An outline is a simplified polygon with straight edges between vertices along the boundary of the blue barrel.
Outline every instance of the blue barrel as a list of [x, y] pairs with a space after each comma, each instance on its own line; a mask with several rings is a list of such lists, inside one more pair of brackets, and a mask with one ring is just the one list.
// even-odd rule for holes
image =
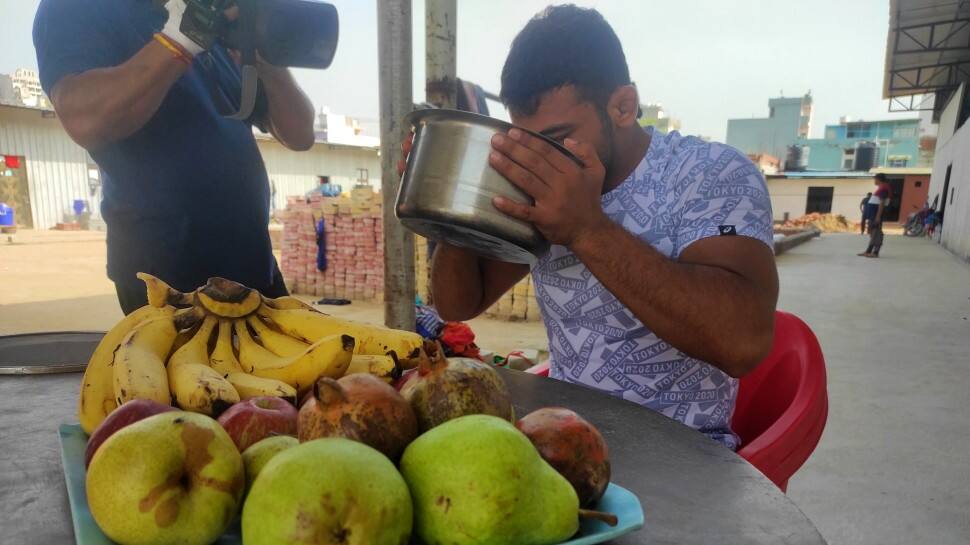
[[78, 199], [73, 201], [73, 209], [76, 215], [80, 215], [84, 212], [87, 207], [87, 201]]
[[14, 210], [5, 203], [0, 202], [0, 226], [4, 227], [13, 226], [15, 225]]

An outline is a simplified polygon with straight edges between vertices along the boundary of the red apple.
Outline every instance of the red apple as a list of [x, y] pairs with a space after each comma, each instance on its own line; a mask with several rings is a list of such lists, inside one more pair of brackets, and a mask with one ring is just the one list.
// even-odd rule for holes
[[412, 368], [404, 371], [400, 377], [393, 381], [392, 386], [396, 389], [394, 390], [400, 391], [406, 384], [417, 376], [418, 368]]
[[177, 408], [147, 399], [135, 399], [124, 404], [113, 411], [108, 416], [93, 432], [87, 442], [84, 459], [85, 467], [87, 467], [100, 445], [113, 434], [128, 425], [153, 415], [165, 412], [178, 410]]
[[271, 435], [297, 435], [297, 425], [298, 413], [295, 407], [282, 398], [266, 396], [248, 399], [235, 404], [219, 416], [218, 421], [228, 433], [241, 453], [251, 445]]

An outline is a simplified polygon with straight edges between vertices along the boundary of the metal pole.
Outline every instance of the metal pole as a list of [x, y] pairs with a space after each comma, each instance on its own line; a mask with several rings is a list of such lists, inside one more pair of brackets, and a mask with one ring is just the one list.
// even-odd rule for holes
[[426, 42], [426, 100], [440, 108], [454, 109], [456, 105], [457, 82], [456, 75], [456, 0], [426, 0], [425, 20]]
[[397, 172], [396, 165], [401, 153], [401, 143], [409, 127], [402, 126], [402, 118], [413, 109], [412, 90], [412, 43], [411, 0], [377, 0], [381, 145], [385, 282], [384, 297], [384, 310], [385, 324], [391, 328], [415, 330], [415, 260], [414, 237], [395, 217], [395, 204], [400, 182]]

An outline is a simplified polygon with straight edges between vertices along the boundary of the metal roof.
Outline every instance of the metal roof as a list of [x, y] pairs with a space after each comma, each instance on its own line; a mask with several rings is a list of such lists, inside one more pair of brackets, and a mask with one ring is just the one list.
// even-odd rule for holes
[[905, 111], [934, 109], [938, 111], [961, 82], [970, 80], [970, 0], [890, 0], [890, 26], [888, 34], [883, 97], [891, 100], [890, 111]]
[[794, 179], [798, 178], [829, 179], [844, 179], [867, 178], [872, 178], [873, 174], [865, 171], [786, 171], [778, 173], [766, 175], [767, 178], [785, 178]]

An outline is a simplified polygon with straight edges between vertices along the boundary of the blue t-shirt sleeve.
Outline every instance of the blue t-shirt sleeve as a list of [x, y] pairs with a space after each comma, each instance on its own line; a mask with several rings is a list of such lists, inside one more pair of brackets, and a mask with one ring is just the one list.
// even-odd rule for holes
[[678, 185], [681, 189], [678, 199], [682, 212], [674, 241], [673, 257], [678, 257], [692, 243], [705, 238], [717, 236], [747, 236], [761, 241], [773, 249], [773, 228], [771, 204], [764, 177], [753, 163], [739, 151], [727, 145], [716, 143], [704, 144], [698, 146], [681, 167]]
[[93, 69], [118, 65], [126, 60], [118, 58], [121, 50], [113, 40], [112, 19], [102, 14], [99, 3], [75, 0], [42, 0], [34, 19], [33, 36], [39, 71], [39, 78], [44, 91], [50, 96], [53, 87], [66, 76], [80, 73]]

